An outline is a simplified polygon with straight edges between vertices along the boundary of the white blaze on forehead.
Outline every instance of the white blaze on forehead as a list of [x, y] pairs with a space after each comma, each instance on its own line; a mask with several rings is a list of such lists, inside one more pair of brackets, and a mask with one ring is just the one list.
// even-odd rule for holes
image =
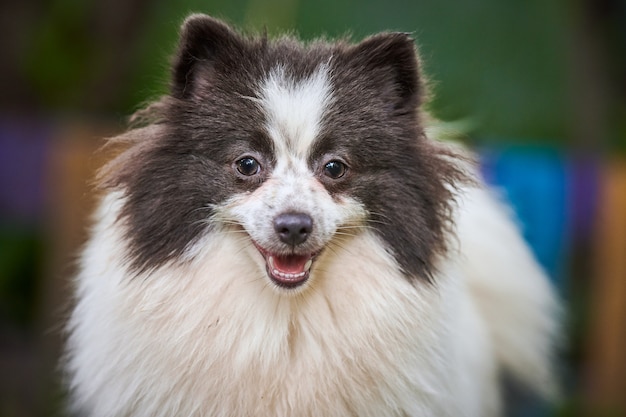
[[320, 65], [316, 71], [309, 77], [297, 81], [287, 74], [283, 67], [276, 67], [261, 85], [260, 92], [260, 101], [267, 118], [266, 127], [270, 136], [274, 142], [279, 153], [293, 152], [299, 156], [304, 156], [319, 132], [322, 118], [326, 109], [332, 100], [331, 89], [327, 65]]

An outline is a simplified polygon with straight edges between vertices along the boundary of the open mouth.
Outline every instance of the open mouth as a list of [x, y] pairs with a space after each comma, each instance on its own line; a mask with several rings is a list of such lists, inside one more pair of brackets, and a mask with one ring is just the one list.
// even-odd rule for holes
[[317, 253], [301, 254], [275, 254], [265, 250], [257, 245], [255, 245], [265, 259], [267, 273], [271, 280], [278, 286], [286, 288], [295, 288], [305, 283], [308, 279], [310, 274], [310, 270]]

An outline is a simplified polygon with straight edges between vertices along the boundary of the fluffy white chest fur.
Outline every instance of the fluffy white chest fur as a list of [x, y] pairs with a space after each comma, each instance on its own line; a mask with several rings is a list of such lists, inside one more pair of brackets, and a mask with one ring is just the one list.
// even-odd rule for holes
[[397, 271], [397, 267], [373, 234], [345, 238], [339, 249], [318, 262], [322, 274], [306, 295], [284, 298], [272, 291], [258, 274], [258, 266], [242, 255], [241, 239], [235, 234], [219, 234], [204, 241], [202, 254], [186, 268], [165, 266], [148, 279], [130, 278], [121, 261], [125, 248], [114, 222], [122, 200], [114, 194], [103, 201], [94, 237], [85, 252], [78, 290], [79, 302], [71, 324], [76, 352], [71, 363], [76, 376], [73, 382], [77, 395], [91, 406], [94, 416], [428, 416], [494, 416], [500, 413], [497, 361], [508, 361], [517, 373], [545, 391], [551, 391], [548, 359], [545, 355], [553, 329], [551, 291], [510, 222], [485, 191], [473, 189], [458, 220], [461, 251], [454, 256], [460, 261], [447, 263], [435, 287], [409, 284]]
[[356, 45], [319, 43], [306, 47], [288, 38], [270, 45], [266, 39], [246, 39], [222, 23], [205, 16], [194, 16], [186, 21], [174, 67], [172, 93], [152, 107], [154, 121], [121, 137], [132, 146], [108, 166], [103, 175], [104, 193], [89, 241], [82, 255], [76, 285], [76, 305], [70, 321], [66, 364], [74, 411], [92, 417], [140, 416], [308, 416], [489, 417], [501, 414], [500, 376], [506, 371], [547, 397], [554, 391], [550, 362], [557, 304], [550, 286], [504, 209], [488, 191], [466, 179], [473, 176], [452, 150], [427, 139], [419, 114], [421, 88], [413, 42], [403, 34], [381, 34]]

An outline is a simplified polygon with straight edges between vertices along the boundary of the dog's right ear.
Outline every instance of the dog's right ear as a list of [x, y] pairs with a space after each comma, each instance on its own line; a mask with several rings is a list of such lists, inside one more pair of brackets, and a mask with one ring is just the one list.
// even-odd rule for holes
[[353, 63], [368, 72], [382, 74], [392, 82], [391, 87], [387, 84], [381, 84], [380, 88], [385, 89], [384, 93], [392, 92], [393, 97], [389, 97], [390, 103], [394, 109], [413, 114], [423, 101], [424, 89], [423, 81], [420, 74], [420, 66], [414, 41], [409, 34], [397, 32], [384, 32], [365, 39], [351, 50], [349, 56]]
[[178, 49], [173, 62], [173, 67], [171, 93], [175, 97], [183, 99], [199, 95], [210, 88], [215, 79], [216, 74], [220, 69], [220, 64], [228, 56], [243, 51], [244, 44], [241, 36], [223, 22], [203, 14], [193, 14], [186, 19], [182, 26]]

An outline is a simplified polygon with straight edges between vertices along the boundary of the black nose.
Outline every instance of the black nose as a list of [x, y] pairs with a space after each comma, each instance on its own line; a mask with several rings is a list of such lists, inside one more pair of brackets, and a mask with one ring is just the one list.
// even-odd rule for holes
[[284, 213], [277, 216], [274, 220], [274, 228], [281, 241], [292, 246], [300, 244], [306, 241], [312, 231], [313, 223], [312, 219], [308, 214], [302, 213]]

